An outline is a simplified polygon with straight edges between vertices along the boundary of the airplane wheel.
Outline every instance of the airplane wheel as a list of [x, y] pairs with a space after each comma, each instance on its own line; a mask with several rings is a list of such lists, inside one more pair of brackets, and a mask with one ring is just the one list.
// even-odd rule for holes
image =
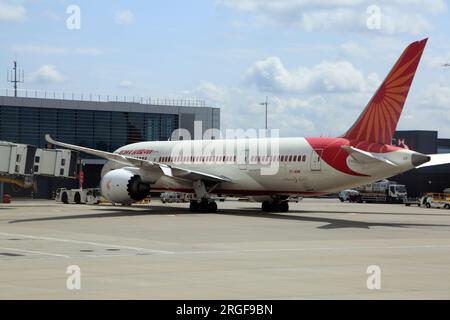
[[271, 208], [270, 211], [273, 212], [279, 212], [280, 210], [280, 203], [278, 202], [274, 202], [271, 204]]
[[199, 212], [204, 213], [208, 213], [209, 209], [209, 205], [207, 201], [201, 201], [199, 204]]
[[76, 204], [80, 204], [81, 202], [81, 198], [80, 193], [77, 192], [74, 197], [74, 200]]
[[193, 212], [198, 212], [199, 210], [199, 203], [196, 201], [191, 201], [190, 204], [190, 211]]
[[282, 201], [284, 202], [279, 203], [279, 211], [282, 212], [288, 212], [289, 210], [289, 205], [287, 201]]
[[270, 212], [271, 210], [272, 205], [271, 204], [269, 201], [263, 201], [262, 204], [262, 211], [266, 212]]
[[205, 213], [213, 213], [217, 212], [217, 204], [213, 201], [202, 200], [199, 204], [198, 202], [198, 212]]
[[68, 196], [66, 192], [64, 192], [61, 196], [61, 200], [64, 204], [68, 204]]
[[208, 205], [209, 209], [209, 212], [214, 213], [218, 212], [217, 211], [217, 203], [215, 201], [211, 201], [211, 203], [210, 201]]

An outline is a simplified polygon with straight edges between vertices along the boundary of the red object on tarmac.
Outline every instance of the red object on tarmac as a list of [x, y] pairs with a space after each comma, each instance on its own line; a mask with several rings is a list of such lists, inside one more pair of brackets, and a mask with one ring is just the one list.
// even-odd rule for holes
[[12, 199], [11, 195], [7, 194], [4, 194], [3, 199], [3, 203], [7, 203], [5, 204], [11, 203], [11, 199]]
[[79, 181], [80, 189], [82, 189], [84, 181], [84, 171], [80, 171], [79, 176]]

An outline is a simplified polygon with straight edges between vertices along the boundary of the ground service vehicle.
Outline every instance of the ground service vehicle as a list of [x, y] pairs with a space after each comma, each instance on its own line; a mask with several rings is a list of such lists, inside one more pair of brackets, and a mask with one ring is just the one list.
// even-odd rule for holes
[[405, 198], [404, 202], [405, 206], [409, 206], [416, 205], [419, 207], [420, 207], [420, 204], [421, 198], [413, 197], [408, 197], [406, 198]]
[[349, 201], [350, 202], [359, 202], [360, 200], [360, 193], [357, 191], [352, 189], [348, 189], [340, 192], [338, 197], [341, 202]]
[[428, 208], [441, 208], [450, 209], [450, 194], [448, 193], [425, 193], [420, 200], [420, 206], [424, 206]]
[[74, 189], [69, 189], [61, 188], [57, 189], [55, 199], [57, 202], [61, 202], [65, 204], [99, 204], [102, 198], [101, 193], [99, 188]]
[[359, 192], [359, 197], [358, 202], [365, 202], [388, 203], [403, 203], [407, 197], [407, 193], [405, 185], [398, 184], [394, 182], [386, 180], [383, 180], [378, 182], [370, 184], [363, 185], [353, 189]]
[[190, 201], [190, 197], [189, 194], [185, 193], [177, 192], [163, 192], [165, 193], [161, 193], [160, 198], [162, 203], [181, 203], [188, 202]]

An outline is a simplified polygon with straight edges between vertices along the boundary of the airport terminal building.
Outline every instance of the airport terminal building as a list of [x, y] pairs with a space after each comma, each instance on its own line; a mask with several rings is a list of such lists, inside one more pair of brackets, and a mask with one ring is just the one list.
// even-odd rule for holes
[[[0, 140], [33, 145], [40, 148], [46, 148], [47, 144], [44, 138], [45, 133], [51, 134], [56, 140], [111, 152], [124, 145], [142, 141], [170, 140], [173, 131], [180, 128], [186, 129], [193, 135], [194, 121], [201, 121], [203, 132], [208, 129], [220, 129], [220, 108], [206, 107], [204, 101], [193, 100], [153, 99], [136, 99], [137, 102], [103, 101], [93, 101], [91, 96], [88, 101], [81, 99], [67, 99], [0, 96]], [[86, 154], [80, 154], [84, 175], [84, 187], [95, 187], [99, 185], [101, 167], [105, 161]], [[58, 187], [77, 187], [78, 181], [38, 177], [38, 193], [32, 196], [39, 198], [50, 198]], [[9, 186], [5, 186], [5, 192], [18, 196], [30, 196], [30, 190], [14, 190]]]

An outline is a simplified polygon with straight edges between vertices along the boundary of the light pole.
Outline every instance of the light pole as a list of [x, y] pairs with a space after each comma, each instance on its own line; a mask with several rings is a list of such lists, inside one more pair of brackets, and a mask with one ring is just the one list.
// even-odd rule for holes
[[268, 103], [268, 96], [266, 96], [266, 101], [261, 103], [260, 104], [260, 105], [264, 105], [265, 107], [265, 127], [266, 131], [268, 128], [267, 119]]

